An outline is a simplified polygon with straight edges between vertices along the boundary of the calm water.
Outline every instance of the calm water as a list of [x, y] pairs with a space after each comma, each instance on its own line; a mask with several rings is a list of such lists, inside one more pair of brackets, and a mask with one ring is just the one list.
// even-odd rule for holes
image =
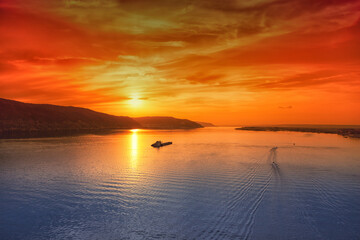
[[[231, 128], [207, 128], [190, 131], [126, 131], [109, 135], [17, 140], [0, 140], [0, 239], [360, 239], [360, 140], [345, 138], [336, 135], [280, 132], [256, 132], [236, 131]], [[157, 140], [174, 141], [173, 145], [156, 150], [149, 146]], [[278, 145], [276, 150], [270, 149]]]

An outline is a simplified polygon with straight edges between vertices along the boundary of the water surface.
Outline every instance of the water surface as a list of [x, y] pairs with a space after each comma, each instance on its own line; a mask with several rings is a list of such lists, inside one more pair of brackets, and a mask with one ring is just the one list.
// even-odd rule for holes
[[[206, 128], [197, 130], [161, 131], [142, 130], [125, 131], [107, 135], [91, 135], [72, 137], [14, 140], [0, 140], [0, 239], [360, 239], [360, 139], [344, 138], [338, 135], [285, 132], [258, 132], [236, 131], [231, 128]], [[173, 145], [155, 149], [149, 146], [157, 140], [174, 141]]]

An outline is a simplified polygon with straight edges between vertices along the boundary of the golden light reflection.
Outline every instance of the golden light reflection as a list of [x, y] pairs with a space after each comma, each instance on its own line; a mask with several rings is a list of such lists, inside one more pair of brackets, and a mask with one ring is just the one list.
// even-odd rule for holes
[[138, 160], [138, 135], [139, 129], [131, 129], [133, 130], [129, 130], [132, 132], [131, 137], [131, 143], [130, 150], [131, 148], [130, 157], [130, 163], [131, 169], [135, 170], [137, 168]]

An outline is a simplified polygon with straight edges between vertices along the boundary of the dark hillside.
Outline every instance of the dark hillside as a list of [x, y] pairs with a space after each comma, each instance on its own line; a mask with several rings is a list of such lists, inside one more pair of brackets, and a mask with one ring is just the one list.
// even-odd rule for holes
[[171, 117], [142, 117], [138, 118], [134, 119], [139, 122], [142, 126], [146, 128], [159, 129], [187, 129], [202, 128], [203, 126], [195, 122], [185, 119], [179, 119]]
[[24, 103], [16, 101], [3, 99], [0, 98], [0, 138], [13, 135], [20, 133], [24, 134], [29, 133], [38, 132], [55, 131], [59, 132], [64, 131], [80, 131], [89, 130], [112, 129], [120, 129], [141, 128], [140, 124], [131, 118], [111, 115], [93, 111], [88, 109], [75, 107], [68, 107], [45, 104], [36, 104]]

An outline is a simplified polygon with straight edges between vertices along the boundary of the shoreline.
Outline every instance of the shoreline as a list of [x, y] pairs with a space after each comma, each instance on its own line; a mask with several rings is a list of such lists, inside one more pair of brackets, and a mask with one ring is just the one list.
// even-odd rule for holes
[[110, 134], [121, 131], [128, 131], [133, 129], [156, 130], [192, 130], [198, 128], [147, 128], [142, 127], [140, 128], [110, 128], [88, 129], [64, 129], [42, 130], [21, 130], [17, 129], [9, 130], [0, 130], [0, 139], [22, 139], [37, 138], [60, 137], [78, 136], [90, 134], [99, 135], [105, 135]]
[[360, 127], [358, 128], [338, 128], [334, 126], [335, 127], [291, 127], [269, 126], [246, 126], [239, 128], [235, 128], [235, 130], [260, 131], [270, 131], [274, 132], [281, 131], [302, 132], [307, 133], [320, 133], [335, 134], [343, 136], [343, 137], [360, 138]]

